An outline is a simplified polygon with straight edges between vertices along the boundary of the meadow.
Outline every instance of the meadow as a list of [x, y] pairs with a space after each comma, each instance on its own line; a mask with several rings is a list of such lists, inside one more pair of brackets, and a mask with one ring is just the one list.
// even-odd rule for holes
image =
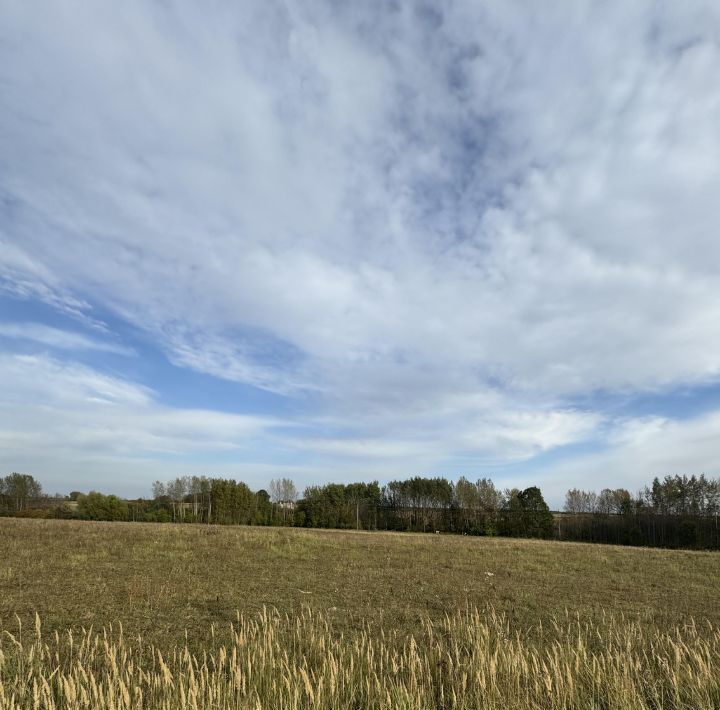
[[720, 554], [498, 538], [266, 528], [0, 519], [0, 707], [429, 708], [720, 708]]

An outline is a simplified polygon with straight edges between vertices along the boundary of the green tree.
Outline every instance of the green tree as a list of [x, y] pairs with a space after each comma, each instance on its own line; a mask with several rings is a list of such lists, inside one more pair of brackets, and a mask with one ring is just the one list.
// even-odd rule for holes
[[483, 511], [490, 512], [498, 511], [502, 507], [503, 499], [501, 492], [497, 490], [492, 480], [488, 478], [482, 478], [477, 481], [476, 486], [478, 493], [478, 499], [480, 507]]
[[91, 520], [124, 521], [129, 519], [130, 513], [128, 503], [114, 495], [104, 495], [96, 491], [92, 491], [85, 495], [81, 495], [78, 500], [78, 516], [82, 518]]
[[554, 518], [542, 495], [541, 490], [537, 487], [530, 487], [520, 493], [520, 497], [526, 523], [526, 536], [533, 537], [547, 538], [552, 536], [554, 527]]
[[6, 499], [10, 509], [16, 512], [22, 511], [28, 507], [31, 501], [42, 496], [42, 487], [31, 475], [14, 472], [3, 478], [0, 478], [0, 495]]
[[505, 506], [504, 504], [501, 529], [502, 534], [513, 536], [547, 538], [553, 535], [554, 519], [538, 487], [530, 487], [522, 491], [515, 489], [507, 492]]

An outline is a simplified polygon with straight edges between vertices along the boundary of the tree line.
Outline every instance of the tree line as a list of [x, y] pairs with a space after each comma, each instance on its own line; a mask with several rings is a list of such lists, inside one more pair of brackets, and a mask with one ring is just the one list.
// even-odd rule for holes
[[655, 480], [635, 495], [624, 489], [603, 489], [599, 493], [573, 488], [567, 492], [563, 512], [551, 513], [538, 487], [499, 490], [488, 477], [473, 482], [464, 477], [454, 482], [443, 477], [415, 477], [386, 483], [334, 483], [306, 488], [301, 496], [289, 478], [272, 479], [267, 490], [254, 491], [242, 481], [210, 476], [183, 476], [153, 483], [151, 498], [128, 500], [94, 491], [87, 493], [75, 491], [64, 497], [43, 496], [41, 485], [30, 475], [14, 473], [0, 479], [0, 514], [30, 517], [62, 517], [78, 519], [239, 525], [243, 524], [327, 528], [515, 536], [632, 545], [720, 549], [720, 479], [691, 476], [669, 476]]
[[625, 489], [604, 489], [599, 492], [571, 489], [566, 494], [563, 517], [558, 519], [558, 538], [563, 539], [593, 542], [679, 548], [720, 549], [720, 479], [711, 479], [704, 476], [667, 475], [662, 481], [657, 477], [634, 496]]

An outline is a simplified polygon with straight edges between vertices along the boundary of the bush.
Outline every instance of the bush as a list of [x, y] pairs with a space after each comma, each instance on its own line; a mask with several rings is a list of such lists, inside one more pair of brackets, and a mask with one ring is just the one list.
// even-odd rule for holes
[[78, 516], [85, 519], [95, 520], [122, 521], [129, 519], [129, 508], [127, 502], [113, 495], [105, 495], [92, 491], [86, 495], [81, 495], [78, 501]]

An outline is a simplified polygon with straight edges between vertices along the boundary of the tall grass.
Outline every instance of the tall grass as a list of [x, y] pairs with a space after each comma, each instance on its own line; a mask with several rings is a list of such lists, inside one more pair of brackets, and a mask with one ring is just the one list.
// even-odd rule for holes
[[654, 631], [619, 616], [608, 616], [604, 623], [586, 623], [570, 616], [518, 633], [502, 615], [470, 609], [448, 616], [441, 623], [421, 622], [413, 636], [391, 632], [374, 635], [367, 629], [344, 635], [335, 634], [324, 616], [306, 609], [295, 618], [267, 610], [253, 617], [239, 616], [224, 628], [212, 628], [210, 642], [194, 653], [191, 638], [183, 646], [162, 649], [123, 635], [122, 626], [43, 635], [39, 617], [34, 628], [4, 631], [0, 640], [0, 708], [90, 708], [94, 710], [136, 708], [217, 708], [316, 709], [561, 708], [605, 709], [720, 708], [720, 630], [709, 624]]

